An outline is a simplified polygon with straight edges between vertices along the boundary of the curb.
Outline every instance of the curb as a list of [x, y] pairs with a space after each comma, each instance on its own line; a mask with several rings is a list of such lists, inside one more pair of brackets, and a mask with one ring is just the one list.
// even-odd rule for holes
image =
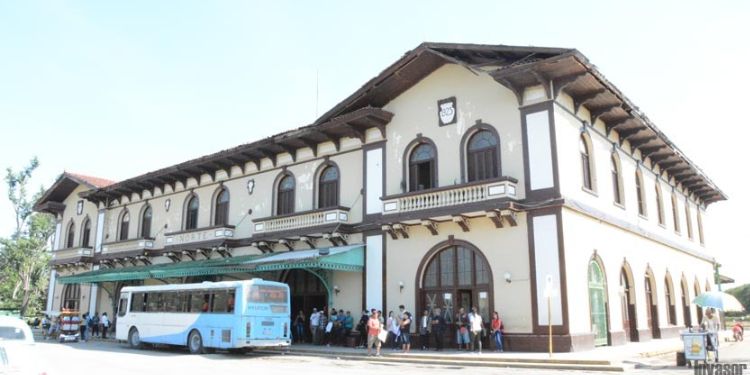
[[607, 361], [592, 361], [588, 364], [582, 363], [588, 361], [578, 361], [574, 363], [570, 360], [565, 361], [545, 360], [527, 360], [515, 358], [510, 359], [474, 358], [447, 359], [443, 357], [410, 357], [391, 355], [386, 355], [379, 357], [373, 357], [357, 354], [340, 354], [314, 351], [292, 350], [287, 351], [269, 350], [256, 350], [255, 353], [281, 354], [304, 356], [314, 356], [332, 358], [344, 360], [353, 360], [380, 363], [403, 363], [445, 366], [445, 365], [475, 367], [541, 369], [556, 370], [624, 372], [624, 367], [611, 364]]

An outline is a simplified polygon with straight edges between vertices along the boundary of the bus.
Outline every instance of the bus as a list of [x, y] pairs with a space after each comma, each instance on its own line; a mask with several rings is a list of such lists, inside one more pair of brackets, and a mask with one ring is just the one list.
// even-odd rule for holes
[[186, 346], [192, 354], [212, 352], [215, 348], [240, 352], [259, 347], [287, 347], [291, 344], [289, 288], [287, 284], [257, 279], [250, 280], [126, 287], [122, 288], [118, 305], [116, 323], [116, 339], [127, 342], [132, 348], [140, 348], [144, 343]]

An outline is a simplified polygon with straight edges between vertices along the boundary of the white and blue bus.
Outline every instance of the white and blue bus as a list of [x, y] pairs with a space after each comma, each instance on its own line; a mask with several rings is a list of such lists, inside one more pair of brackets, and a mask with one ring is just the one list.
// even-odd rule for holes
[[187, 346], [191, 353], [204, 353], [214, 349], [243, 350], [256, 347], [285, 347], [291, 345], [289, 288], [287, 284], [257, 279], [240, 281], [208, 282], [193, 284], [180, 284], [128, 287], [122, 288], [118, 305], [116, 325], [116, 339], [128, 342], [132, 348], [140, 348], [143, 343]]

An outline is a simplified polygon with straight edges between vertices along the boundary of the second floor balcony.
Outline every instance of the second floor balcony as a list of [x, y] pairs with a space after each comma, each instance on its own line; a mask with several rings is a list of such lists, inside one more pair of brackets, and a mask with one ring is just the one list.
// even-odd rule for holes
[[101, 252], [96, 255], [97, 260], [102, 261], [117, 259], [137, 259], [144, 260], [144, 263], [148, 263], [147, 259], [148, 251], [154, 249], [155, 241], [153, 238], [136, 238], [132, 239], [106, 243], [102, 245]]
[[217, 250], [223, 256], [230, 256], [228, 249], [234, 247], [235, 228], [232, 224], [215, 226], [165, 233], [165, 244], [164, 248], [161, 252], [174, 261], [177, 261], [181, 255], [185, 255], [195, 261], [196, 255], [198, 253], [209, 259], [212, 251]]
[[330, 225], [347, 224], [350, 222], [349, 208], [343, 207], [332, 207], [282, 215], [278, 215], [254, 220], [254, 233], [258, 234], [265, 233], [300, 230]]
[[62, 249], [52, 252], [52, 256], [49, 264], [55, 266], [64, 265], [77, 265], [85, 263], [89, 263], [92, 261], [94, 252], [92, 247], [75, 247], [73, 248], [68, 248]]

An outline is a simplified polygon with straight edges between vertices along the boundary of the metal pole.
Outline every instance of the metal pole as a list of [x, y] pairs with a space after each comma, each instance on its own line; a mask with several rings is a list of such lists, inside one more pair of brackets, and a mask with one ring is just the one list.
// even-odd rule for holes
[[549, 351], [549, 356], [552, 357], [553, 348], [552, 335], [551, 314], [551, 292], [549, 296], [548, 294], [548, 321]]

